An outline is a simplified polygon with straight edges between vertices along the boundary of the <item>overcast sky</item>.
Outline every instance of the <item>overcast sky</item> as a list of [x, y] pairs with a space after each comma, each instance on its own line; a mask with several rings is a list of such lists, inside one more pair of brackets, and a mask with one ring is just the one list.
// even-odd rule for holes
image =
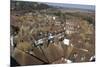
[[84, 9], [95, 10], [95, 6], [93, 5], [87, 5], [75, 4], [63, 3], [45, 3], [52, 6], [55, 6], [67, 8], [75, 8]]
[[[94, 7], [95, 3], [95, 0], [15, 0], [18, 1], [26, 1], [39, 2], [45, 2], [45, 3], [50, 5], [63, 7], [72, 8], [77, 8], [86, 9], [95, 10], [95, 5]], [[48, 2], [49, 2], [49, 3], [48, 4]], [[91, 7], [91, 5], [92, 5], [92, 6]]]
[[95, 0], [17, 0], [20, 1], [35, 1], [39, 2], [37, 1], [42, 2], [48, 2], [61, 3], [67, 3], [78, 4], [82, 4], [91, 5], [95, 5]]

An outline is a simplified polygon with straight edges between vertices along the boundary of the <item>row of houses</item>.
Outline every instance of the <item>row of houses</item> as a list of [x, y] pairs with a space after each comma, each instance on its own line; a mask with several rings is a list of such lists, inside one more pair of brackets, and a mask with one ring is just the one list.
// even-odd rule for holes
[[64, 26], [65, 31], [67, 34], [78, 33], [80, 28], [80, 26], [79, 21], [73, 20], [66, 20], [65, 27]]

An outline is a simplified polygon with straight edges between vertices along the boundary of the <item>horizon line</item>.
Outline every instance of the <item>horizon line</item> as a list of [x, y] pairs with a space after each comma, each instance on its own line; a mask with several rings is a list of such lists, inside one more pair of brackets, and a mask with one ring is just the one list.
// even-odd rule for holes
[[44, 2], [45, 4], [45, 2], [52, 3], [62, 3], [62, 4], [64, 3], [67, 4], [65, 3], [70, 4], [74, 4], [87, 5], [91, 5], [95, 6], [95, 0], [66, 0], [68, 1], [64, 0], [49, 0], [51, 1], [45, 0], [11, 0], [14, 1], [23, 1], [36, 2], [42, 2], [40, 3]]

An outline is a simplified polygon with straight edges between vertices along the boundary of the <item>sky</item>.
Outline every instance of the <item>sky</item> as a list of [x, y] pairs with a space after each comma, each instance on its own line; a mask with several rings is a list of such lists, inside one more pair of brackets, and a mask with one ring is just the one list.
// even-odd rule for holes
[[[95, 10], [95, 5], [94, 7], [95, 3], [95, 0], [15, 0], [18, 1], [26, 1], [39, 2], [44, 2], [48, 4], [50, 5], [63, 7], [74, 8], [78, 8], [81, 9], [79, 8], [86, 9]], [[50, 3], [48, 3], [48, 2], [49, 2]], [[60, 3], [60, 4], [59, 5], [59, 3]], [[83, 7], [83, 5], [84, 5], [84, 6]], [[91, 5], [92, 5], [92, 6], [91, 7]]]
[[73, 8], [86, 9], [91, 10], [95, 10], [95, 6], [93, 5], [85, 5], [77, 4], [73, 4], [65, 3], [67, 4], [63, 3], [64, 4], [60, 3], [45, 3], [52, 6], [55, 6], [67, 8]]
[[94, 0], [16, 0], [19, 1], [30, 1], [43, 2], [48, 2], [61, 3], [66, 3], [77, 4], [90, 5], [95, 5], [96, 1]]

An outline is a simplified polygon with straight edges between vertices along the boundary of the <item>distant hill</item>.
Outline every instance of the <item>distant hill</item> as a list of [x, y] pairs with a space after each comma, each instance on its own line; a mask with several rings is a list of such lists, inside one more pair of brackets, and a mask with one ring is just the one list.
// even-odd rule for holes
[[50, 8], [61, 8], [66, 9], [67, 8], [71, 9], [75, 9], [88, 10], [95, 11], [95, 5], [86, 5], [76, 4], [72, 4], [58, 3], [49, 3], [45, 2], [39, 3], [41, 2], [36, 2], [22, 1], [11, 1], [11, 8], [12, 8], [17, 11], [22, 10], [38, 10]]
[[55, 7], [56, 7], [60, 8], [58, 7], [63, 8], [73, 8], [82, 9], [95, 11], [95, 5], [88, 5], [76, 4], [69, 4], [65, 3], [67, 4], [63, 3], [45, 3], [45, 4]]
[[21, 1], [11, 1], [11, 8], [16, 11], [25, 10], [38, 10], [50, 8], [50, 6], [42, 3], [33, 2]]

